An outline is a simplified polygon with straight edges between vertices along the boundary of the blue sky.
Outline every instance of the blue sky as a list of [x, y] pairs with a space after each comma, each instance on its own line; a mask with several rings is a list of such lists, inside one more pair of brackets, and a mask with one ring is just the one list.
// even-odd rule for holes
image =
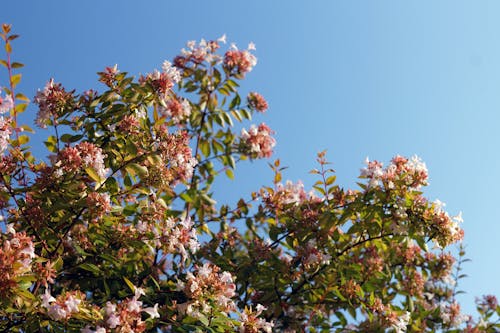
[[[258, 66], [248, 76], [243, 88], [260, 92], [268, 99], [270, 110], [255, 122], [264, 121], [277, 131], [276, 157], [289, 167], [284, 177], [311, 184], [312, 179], [308, 172], [314, 166], [316, 152], [327, 149], [341, 185], [353, 187], [366, 156], [386, 162], [394, 155], [420, 155], [430, 170], [430, 185], [426, 192], [430, 199], [441, 199], [452, 216], [463, 211], [467, 257], [473, 260], [464, 267], [469, 277], [459, 284], [468, 293], [462, 297], [467, 309], [472, 309], [474, 297], [486, 293], [499, 294], [497, 257], [500, 252], [500, 219], [498, 198], [500, 162], [498, 147], [500, 140], [500, 22], [497, 15], [500, 5], [498, 1], [326, 1], [151, 1], [18, 1], [6, 2], [0, 5], [0, 22], [13, 23], [14, 31], [23, 37], [14, 43], [14, 60], [26, 63], [21, 90], [31, 97], [51, 76], [68, 88], [80, 91], [97, 87], [96, 72], [116, 63], [121, 70], [137, 75], [160, 67], [163, 60], [173, 58], [187, 40], [214, 39], [226, 32], [229, 40], [243, 47], [253, 40], [257, 47]], [[220, 182], [224, 198], [230, 201], [272, 181], [265, 161], [239, 166], [234, 183]], [[4, 72], [0, 84], [6, 84]], [[32, 107], [30, 117], [37, 111]]]

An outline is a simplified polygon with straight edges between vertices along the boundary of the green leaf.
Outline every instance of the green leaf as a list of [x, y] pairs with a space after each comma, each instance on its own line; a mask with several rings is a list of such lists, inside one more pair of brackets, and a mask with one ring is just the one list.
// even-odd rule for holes
[[21, 135], [20, 137], [19, 135], [18, 141], [20, 145], [28, 143], [30, 139], [27, 135]]
[[16, 99], [27, 102], [30, 102], [30, 99], [23, 94], [21, 93], [17, 93], [15, 96]]
[[225, 172], [226, 176], [230, 179], [233, 180], [234, 178], [234, 173], [232, 169], [226, 169]]
[[148, 174], [148, 169], [144, 166], [140, 165], [136, 163], [129, 163], [125, 168], [131, 175], [135, 175], [144, 176]]
[[240, 111], [241, 115], [246, 119], [251, 120], [252, 117], [251, 114], [248, 110], [244, 109], [243, 109], [241, 110]]
[[25, 103], [20, 103], [16, 105], [14, 109], [17, 115], [18, 114], [23, 113], [26, 109], [27, 108], [27, 104]]
[[237, 94], [232, 100], [230, 104], [229, 109], [233, 109], [240, 105], [241, 103], [241, 99], [239, 95]]
[[56, 146], [57, 138], [56, 140], [55, 136], [49, 136], [45, 142], [44, 143], [50, 152], [55, 152], [57, 150]]
[[230, 112], [232, 116], [240, 122], [242, 121], [242, 118], [238, 110], [231, 110]]
[[87, 167], [85, 170], [89, 177], [97, 183], [99, 183], [101, 182], [101, 178], [100, 177], [95, 170], [96, 169], [90, 168], [92, 167]]
[[20, 82], [21, 78], [22, 75], [20, 74], [14, 74], [16, 75], [12, 75], [11, 80], [11, 85], [14, 87]]
[[330, 185], [334, 183], [336, 179], [336, 176], [331, 176], [327, 178], [326, 181], [326, 185]]
[[128, 278], [124, 277], [123, 278], [125, 282], [132, 292], [135, 292], [136, 287], [134, 285]]
[[34, 133], [33, 129], [30, 126], [26, 125], [22, 125], [20, 126], [25, 132]]
[[90, 263], [83, 263], [79, 265], [80, 268], [86, 270], [95, 274], [95, 275], [99, 275], [101, 272], [100, 268], [94, 264]]
[[209, 142], [203, 139], [201, 139], [200, 142], [200, 149], [204, 156], [207, 157], [210, 155], [210, 146]]
[[11, 64], [12, 68], [20, 68], [24, 67], [24, 64], [18, 62], [14, 62]]

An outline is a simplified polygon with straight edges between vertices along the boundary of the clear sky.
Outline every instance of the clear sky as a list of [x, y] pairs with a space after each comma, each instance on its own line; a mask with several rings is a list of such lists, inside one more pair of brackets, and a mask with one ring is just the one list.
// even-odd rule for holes
[[[214, 39], [226, 33], [229, 40], [243, 47], [253, 40], [257, 47], [258, 66], [248, 76], [244, 88], [261, 92], [268, 100], [271, 110], [255, 122], [264, 121], [276, 130], [278, 143], [275, 156], [290, 167], [284, 177], [311, 185], [312, 179], [308, 174], [318, 151], [327, 149], [341, 185], [353, 187], [366, 156], [386, 162], [396, 154], [421, 156], [429, 168], [431, 184], [425, 192], [429, 198], [444, 201], [451, 216], [463, 211], [467, 257], [473, 260], [464, 267], [469, 277], [459, 284], [468, 293], [461, 299], [472, 309], [474, 297], [486, 293], [500, 294], [498, 256], [500, 249], [499, 179], [500, 107], [500, 1], [425, 0], [417, 1], [333, 1], [207, 0], [175, 1], [88, 0], [84, 1], [29, 1], [17, 0], [0, 3], [0, 22], [12, 23], [15, 31], [23, 36], [14, 43], [14, 59], [26, 64], [20, 89], [31, 97], [51, 76], [68, 88], [80, 91], [97, 87], [96, 72], [116, 63], [121, 70], [134, 74], [145, 73], [160, 67], [163, 60], [173, 58], [188, 40]], [[234, 183], [220, 182], [221, 198], [231, 201], [272, 182], [266, 161], [239, 166]], [[7, 83], [3, 72], [0, 77], [0, 85]], [[35, 108], [31, 107], [29, 117], [34, 118]]]

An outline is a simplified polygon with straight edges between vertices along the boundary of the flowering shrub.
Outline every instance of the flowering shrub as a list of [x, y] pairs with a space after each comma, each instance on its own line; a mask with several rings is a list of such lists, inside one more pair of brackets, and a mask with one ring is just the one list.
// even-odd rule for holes
[[462, 239], [461, 216], [450, 216], [439, 201], [430, 202], [421, 191], [427, 184], [427, 168], [419, 158], [395, 157], [386, 168], [379, 161], [368, 161], [360, 174], [359, 190], [340, 188], [323, 152], [318, 155], [318, 169], [312, 171], [319, 179], [309, 191], [302, 183], [283, 182], [279, 159], [271, 164], [275, 174], [273, 186], [262, 188], [232, 207], [216, 203], [212, 185], [215, 178], [224, 174], [232, 179], [236, 162], [271, 157], [275, 146], [274, 131], [263, 123], [236, 131], [233, 126], [269, 109], [263, 96], [252, 91], [243, 103], [238, 91], [240, 81], [256, 66], [253, 43], [242, 51], [233, 45], [221, 52], [226, 40], [191, 42], [172, 62], [164, 61], [162, 68], [135, 79], [115, 66], [98, 73], [102, 91], [88, 90], [78, 94], [52, 79], [34, 96], [33, 103], [38, 109], [35, 125], [47, 131], [46, 156], [36, 156], [29, 145], [31, 127], [18, 124], [18, 115], [25, 111], [30, 99], [14, 90], [22, 77], [16, 72], [23, 64], [11, 61], [13, 35], [4, 23], [1, 34], [7, 55], [1, 62], [9, 76], [0, 95], [0, 211], [2, 217], [0, 239], [0, 330], [16, 332], [318, 332], [412, 332], [496, 332], [500, 327], [496, 320], [500, 310], [494, 295], [478, 299], [478, 317], [463, 314], [457, 301], [455, 284], [460, 275], [463, 252], [456, 259], [446, 248]]

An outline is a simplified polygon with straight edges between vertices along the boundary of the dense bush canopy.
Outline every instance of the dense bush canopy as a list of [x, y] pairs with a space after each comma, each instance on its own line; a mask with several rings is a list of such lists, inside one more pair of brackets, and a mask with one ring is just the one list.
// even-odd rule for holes
[[18, 123], [18, 115], [26, 110], [30, 99], [16, 91], [22, 65], [11, 60], [13, 35], [5, 23], [1, 30], [7, 58], [0, 63], [8, 70], [0, 99], [0, 208], [3, 219], [0, 240], [0, 331], [25, 332], [313, 332], [497, 332], [498, 305], [494, 295], [478, 299], [478, 315], [463, 315], [456, 300], [456, 281], [461, 277], [462, 249], [456, 258], [447, 248], [462, 240], [461, 215], [450, 216], [439, 201], [430, 202], [423, 193], [428, 177], [426, 165], [417, 157], [395, 156], [385, 167], [380, 162], [367, 160], [356, 189], [344, 189], [336, 184], [336, 179], [324, 152], [318, 154], [317, 169], [311, 171], [318, 179], [309, 192], [302, 184], [282, 180], [282, 167], [279, 160], [269, 163], [275, 174], [272, 184], [243, 197], [234, 207], [218, 202], [212, 185], [217, 177], [232, 177], [237, 163], [272, 157], [274, 144], [273, 131], [264, 123], [246, 126], [254, 115], [266, 113], [269, 104], [259, 93], [239, 94], [240, 83], [257, 63], [252, 43], [245, 49], [225, 45], [225, 36], [213, 41], [189, 42], [178, 57], [137, 79], [115, 66], [98, 73], [99, 88], [78, 93], [51, 79], [31, 100], [37, 108], [36, 126], [47, 133], [45, 155], [29, 146], [31, 126]]

